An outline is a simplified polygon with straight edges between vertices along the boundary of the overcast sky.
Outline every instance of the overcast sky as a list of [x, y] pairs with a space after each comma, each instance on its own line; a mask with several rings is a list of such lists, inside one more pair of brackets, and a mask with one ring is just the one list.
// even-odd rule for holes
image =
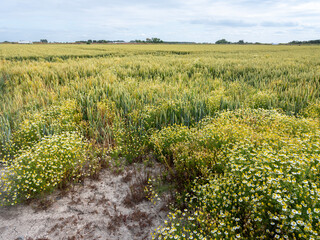
[[243, 41], [276, 43], [297, 40], [303, 40], [320, 39], [320, 0], [189, 0], [87, 0], [0, 0], [0, 41], [14, 41], [25, 40], [33, 41], [44, 39], [51, 41], [69, 41], [93, 39], [118, 40], [125, 40], [144, 39], [148, 37], [157, 37], [167, 41], [180, 41], [213, 42], [223, 38], [232, 41], [245, 40]]

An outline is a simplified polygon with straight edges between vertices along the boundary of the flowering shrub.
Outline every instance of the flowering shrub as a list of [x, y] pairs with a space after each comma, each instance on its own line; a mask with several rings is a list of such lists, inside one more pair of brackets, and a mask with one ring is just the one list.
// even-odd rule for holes
[[23, 122], [20, 123], [17, 129], [11, 136], [9, 140], [0, 150], [3, 154], [5, 159], [9, 160], [15, 157], [19, 152], [28, 148], [32, 146], [39, 141], [45, 136], [49, 135], [58, 134], [69, 131], [74, 131], [78, 129], [79, 124], [81, 120], [81, 116], [78, 112], [74, 101], [66, 101], [59, 105], [55, 105], [36, 113], [28, 115]]
[[[154, 237], [158, 239], [266, 239], [274, 238], [279, 239], [317, 239], [320, 227], [320, 186], [319, 175], [320, 163], [319, 159], [320, 147], [320, 129], [317, 121], [286, 116], [273, 111], [251, 110], [241, 110], [233, 113], [226, 112], [199, 129], [197, 136], [201, 136], [201, 132], [207, 128], [219, 129], [222, 134], [228, 134], [230, 130], [227, 125], [232, 126], [238, 133], [238, 139], [230, 142], [223, 148], [218, 160], [224, 162], [223, 174], [218, 174], [213, 171], [206, 178], [207, 183], [203, 184], [203, 178], [195, 179], [192, 190], [186, 196], [185, 200], [188, 207], [184, 211], [178, 210], [172, 212], [166, 225], [158, 229]], [[225, 123], [220, 127], [216, 123]]]
[[148, 137], [141, 127], [137, 127], [137, 129], [135, 125], [128, 124], [123, 121], [116, 121], [112, 129], [115, 145], [109, 152], [112, 156], [116, 158], [119, 156], [125, 157], [128, 162], [131, 163], [134, 161], [140, 160], [141, 158], [146, 152]]
[[88, 144], [84, 142], [81, 136], [78, 132], [81, 116], [78, 112], [74, 101], [65, 101], [61, 106], [54, 106], [29, 116], [20, 124], [18, 129], [14, 132], [8, 142], [2, 150], [4, 154], [5, 169], [2, 173], [0, 181], [2, 191], [0, 199], [1, 204], [12, 204], [34, 197], [40, 193], [49, 191], [61, 184], [65, 183], [74, 177], [78, 177], [82, 174], [81, 170], [85, 163], [88, 148]]
[[307, 117], [319, 118], [320, 116], [320, 102], [316, 102], [311, 104], [306, 108], [304, 109], [303, 114], [304, 115]]
[[250, 103], [249, 104], [252, 108], [256, 108], [271, 109], [272, 107], [273, 106], [277, 104], [273, 103], [277, 100], [277, 96], [274, 93], [270, 92], [266, 92], [260, 91], [258, 92], [252, 96], [252, 99]]
[[192, 133], [190, 129], [185, 126], [181, 126], [175, 125], [174, 126], [170, 126], [161, 130], [162, 131], [155, 131], [151, 137], [150, 138], [150, 139], [151, 144], [152, 142], [153, 148], [159, 159], [166, 163], [169, 168], [171, 164], [172, 166], [173, 156], [173, 150], [172, 148], [177, 144], [183, 142], [188, 142], [193, 138]]
[[2, 173], [0, 181], [2, 192], [2, 196], [0, 196], [0, 204], [16, 204], [17, 202], [31, 198], [42, 192], [47, 192], [53, 189], [62, 183], [81, 176], [82, 172], [81, 171], [86, 158], [87, 145], [79, 134], [75, 132], [65, 132], [60, 134], [45, 137], [40, 141], [30, 148], [24, 151], [12, 161], [10, 165], [7, 166], [5, 172]]

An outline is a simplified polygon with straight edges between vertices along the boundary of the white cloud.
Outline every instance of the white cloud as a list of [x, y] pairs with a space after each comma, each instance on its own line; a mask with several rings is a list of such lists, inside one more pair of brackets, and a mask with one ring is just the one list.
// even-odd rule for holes
[[1, 32], [0, 41], [25, 39], [34, 40], [47, 37], [52, 41], [72, 41], [86, 38], [99, 39], [121, 39], [128, 40], [149, 37], [159, 37], [166, 40], [213, 42], [221, 38], [226, 38], [232, 41], [243, 39], [247, 41], [280, 42], [290, 41], [294, 39], [300, 40], [317, 39], [320, 26], [320, 2], [313, 0], [298, 1], [294, 0], [204, 0], [165, 0], [161, 1], [153, 0], [111, 0], [107, 1], [101, 0], [75, 0], [71, 1], [57, 0], [5, 0], [0, 9], [0, 26]]

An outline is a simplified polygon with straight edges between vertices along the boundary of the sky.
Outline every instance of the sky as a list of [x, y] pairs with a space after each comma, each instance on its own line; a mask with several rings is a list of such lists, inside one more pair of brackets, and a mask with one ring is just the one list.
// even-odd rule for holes
[[68, 0], [0, 0], [0, 41], [38, 41], [43, 38], [51, 42], [57, 41], [62, 42], [72, 42], [78, 40], [99, 39], [110, 40], [122, 40], [126, 41], [156, 37], [166, 41], [215, 42], [220, 39], [226, 39], [233, 42], [241, 40], [248, 42], [283, 43], [295, 40], [301, 41], [305, 40], [320, 39], [320, 0], [175, 0]]

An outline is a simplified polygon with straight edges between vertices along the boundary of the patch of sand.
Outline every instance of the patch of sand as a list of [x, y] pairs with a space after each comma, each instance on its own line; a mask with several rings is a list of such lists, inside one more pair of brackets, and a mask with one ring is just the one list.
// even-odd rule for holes
[[150, 239], [152, 231], [157, 227], [162, 224], [168, 213], [166, 202], [162, 201], [154, 204], [144, 198], [141, 194], [141, 184], [146, 178], [145, 171], [140, 172], [132, 165], [118, 175], [113, 174], [110, 170], [102, 170], [98, 180], [87, 179], [81, 184], [74, 185], [68, 192], [57, 191], [46, 198], [27, 205], [23, 204], [17, 206], [0, 208], [0, 240], [6, 240], [17, 239], [21, 240], [50, 239], [96, 239], [115, 240]]

